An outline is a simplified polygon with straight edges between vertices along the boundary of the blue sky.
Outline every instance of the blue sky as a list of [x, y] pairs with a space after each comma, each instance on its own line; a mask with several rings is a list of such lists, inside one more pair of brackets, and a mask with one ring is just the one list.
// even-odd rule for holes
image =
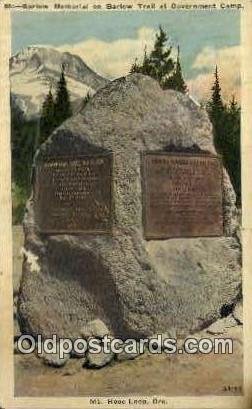
[[[215, 63], [222, 66], [228, 58], [232, 61], [234, 52], [236, 60], [240, 41], [240, 12], [235, 10], [191, 11], [170, 11], [129, 11], [125, 12], [117, 11], [83, 12], [12, 12], [12, 54], [16, 53], [23, 47], [40, 44], [47, 45], [79, 54], [91, 67], [106, 76], [112, 78], [120, 75], [124, 75], [130, 65], [136, 57], [141, 57], [145, 43], [150, 49], [153, 42], [154, 34], [160, 24], [167, 32], [174, 46], [180, 45], [183, 70], [187, 80], [193, 81], [198, 78], [202, 81], [203, 77], [213, 72], [213, 67]], [[233, 87], [238, 81], [238, 73], [233, 80]]]

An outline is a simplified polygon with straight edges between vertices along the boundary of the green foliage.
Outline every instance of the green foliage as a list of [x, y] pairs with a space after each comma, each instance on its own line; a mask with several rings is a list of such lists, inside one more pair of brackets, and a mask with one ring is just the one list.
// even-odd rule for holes
[[42, 106], [42, 110], [40, 120], [40, 131], [39, 144], [42, 144], [44, 142], [57, 126], [61, 125], [62, 122], [72, 115], [72, 111], [71, 106], [69, 93], [67, 87], [64, 70], [64, 66], [62, 65], [61, 73], [60, 78], [57, 84], [56, 94], [55, 101], [52, 93], [51, 86]]
[[61, 73], [59, 81], [58, 80], [56, 95], [54, 112], [56, 124], [56, 126], [58, 126], [65, 120], [72, 115], [72, 111], [71, 107], [70, 98], [65, 78], [64, 65], [62, 65]]
[[12, 176], [13, 198], [13, 223], [21, 223], [23, 216], [25, 203], [31, 191], [31, 172], [33, 157], [38, 146], [44, 142], [52, 132], [59, 125], [72, 114], [69, 94], [67, 88], [64, 71], [63, 65], [60, 77], [57, 85], [56, 96], [54, 101], [51, 87], [43, 103], [41, 115], [40, 119], [35, 119], [27, 120], [22, 112], [15, 104], [13, 100], [11, 104], [12, 113], [11, 130], [12, 162]]
[[186, 92], [187, 88], [183, 78], [182, 71], [179, 54], [179, 48], [178, 51], [178, 55], [176, 63], [173, 60], [172, 55], [171, 57], [172, 47], [167, 45], [168, 39], [167, 35], [164, 31], [160, 25], [159, 30], [160, 31], [156, 34], [156, 38], [153, 49], [148, 55], [146, 49], [145, 49], [142, 63], [139, 64], [137, 58], [130, 69], [130, 73], [141, 73], [150, 76], [158, 81], [160, 85], [164, 90], [169, 88], [177, 90], [184, 93]]
[[39, 145], [45, 142], [46, 140], [57, 126], [61, 125], [62, 122], [72, 115], [70, 99], [69, 93], [67, 89], [67, 85], [65, 79], [64, 66], [62, 66], [60, 78], [57, 84], [56, 95], [55, 100], [53, 96], [51, 86], [42, 106], [42, 110], [40, 120], [40, 128]]
[[87, 103], [88, 103], [91, 98], [92, 97], [90, 92], [88, 90], [88, 92], [84, 98], [83, 101], [82, 108], [84, 108]]
[[12, 224], [14, 225], [22, 223], [22, 222], [24, 215], [25, 208], [26, 202], [30, 194], [30, 188], [17, 185], [13, 182], [12, 185]]
[[150, 76], [155, 79], [159, 82], [161, 86], [166, 81], [167, 77], [172, 71], [174, 67], [174, 63], [171, 55], [172, 47], [167, 47], [166, 45], [168, 37], [160, 25], [159, 31], [156, 35], [156, 37], [153, 49], [148, 56], [146, 49], [145, 48], [144, 56], [142, 64], [137, 64], [137, 59], [132, 66], [130, 72], [135, 74], [135, 72]]
[[30, 171], [34, 153], [35, 153], [35, 143], [38, 131], [37, 126], [37, 120], [26, 120], [22, 112], [16, 107], [12, 107], [11, 135], [12, 157], [12, 174], [14, 181], [20, 186], [26, 187], [30, 182]]
[[36, 120], [27, 120], [20, 109], [12, 103], [11, 106], [11, 138], [12, 160], [12, 176], [13, 198], [13, 223], [21, 223], [23, 216], [25, 203], [30, 193], [31, 187], [31, 169], [33, 158], [35, 151], [36, 143], [38, 132], [38, 125]]
[[166, 89], [173, 89], [183, 93], [186, 93], [187, 91], [187, 87], [183, 77], [181, 65], [180, 61], [179, 48], [178, 46], [178, 52], [176, 64], [175, 69], [171, 76], [168, 77], [165, 81], [163, 85], [163, 88]]
[[42, 144], [47, 138], [49, 136], [56, 126], [55, 111], [55, 105], [51, 89], [51, 87], [44, 101], [42, 107], [42, 111], [40, 121], [40, 131], [39, 144]]
[[214, 83], [212, 89], [212, 95], [210, 100], [207, 105], [209, 116], [213, 125], [214, 137], [214, 141], [217, 152], [221, 154], [223, 158], [224, 164], [227, 169], [237, 196], [237, 205], [241, 205], [241, 179], [240, 134], [240, 108], [237, 103], [234, 96], [228, 104], [224, 104], [221, 95], [221, 89], [219, 79], [218, 70], [216, 66], [214, 77]]
[[226, 151], [224, 155], [227, 168], [233, 185], [237, 196], [237, 204], [241, 206], [241, 151], [240, 140], [241, 118], [241, 111], [240, 107], [233, 96], [229, 104], [226, 108], [225, 117], [225, 127], [226, 137], [224, 150]]
[[216, 124], [218, 124], [218, 121], [221, 121], [222, 115], [225, 107], [224, 106], [221, 95], [221, 89], [219, 81], [218, 69], [216, 65], [214, 76], [214, 83], [212, 87], [212, 94], [211, 99], [208, 104], [208, 110], [211, 120]]

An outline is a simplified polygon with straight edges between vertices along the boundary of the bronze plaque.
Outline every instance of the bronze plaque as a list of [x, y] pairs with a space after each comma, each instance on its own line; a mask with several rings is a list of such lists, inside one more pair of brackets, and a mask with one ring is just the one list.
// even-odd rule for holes
[[144, 155], [143, 165], [144, 175], [144, 223], [145, 237], [148, 239], [162, 239], [176, 237], [219, 236], [223, 234], [222, 177], [222, 162], [220, 157], [200, 154], [175, 154], [163, 153], [148, 153]]
[[35, 197], [35, 212], [37, 223], [41, 231], [45, 233], [97, 233], [95, 234], [109, 233], [111, 229], [112, 197], [112, 155], [93, 155], [74, 158], [53, 158], [38, 165], [36, 169]]

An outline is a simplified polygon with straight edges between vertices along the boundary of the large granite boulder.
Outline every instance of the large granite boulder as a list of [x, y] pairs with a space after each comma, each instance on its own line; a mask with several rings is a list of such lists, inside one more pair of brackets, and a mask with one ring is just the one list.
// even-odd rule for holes
[[172, 327], [178, 333], [187, 334], [202, 328], [221, 316], [222, 306], [234, 304], [241, 293], [241, 247], [236, 235], [237, 227], [235, 196], [227, 172], [223, 169], [223, 189], [224, 233], [223, 237], [158, 240], [145, 241], [143, 233], [141, 171], [141, 152], [156, 150], [202, 151], [215, 154], [211, 124], [205, 111], [196, 105], [188, 96], [171, 90], [163, 91], [153, 79], [139, 74], [135, 74], [115, 80], [97, 92], [82, 111], [65, 122], [49, 138], [41, 147], [35, 158], [35, 163], [57, 156], [113, 152], [113, 194], [114, 206], [112, 235], [41, 234], [35, 221], [33, 197], [29, 200], [24, 221], [25, 245], [25, 255], [18, 307], [22, 330], [35, 335], [39, 333], [46, 337], [56, 332], [59, 336], [78, 337], [81, 329], [91, 320], [100, 319], [107, 325], [111, 334], [123, 337], [139, 337], [167, 331]]

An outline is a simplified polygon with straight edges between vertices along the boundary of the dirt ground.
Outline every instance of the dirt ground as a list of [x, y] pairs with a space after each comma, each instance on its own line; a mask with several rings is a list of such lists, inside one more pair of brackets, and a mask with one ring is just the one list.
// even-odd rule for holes
[[[242, 394], [243, 374], [243, 367], [242, 326], [238, 325], [225, 330], [225, 336], [234, 338], [234, 353], [229, 355], [211, 354], [201, 354], [191, 355], [185, 354], [168, 356], [164, 353], [155, 355], [145, 354], [131, 361], [117, 362], [100, 369], [92, 369], [82, 368], [82, 363], [80, 359], [70, 359], [65, 367], [57, 369], [46, 366], [34, 355], [26, 356], [14, 355], [15, 369], [15, 396], [46, 396], [50, 397], [79, 396], [111, 396], [144, 395], [148, 396], [159, 395], [170, 396], [189, 395], [193, 396], [202, 395], [238, 395]], [[19, 252], [23, 242], [22, 228], [16, 225], [13, 229], [14, 263], [14, 298], [17, 295], [21, 272], [22, 257]], [[202, 331], [197, 337], [210, 337], [206, 331]]]

